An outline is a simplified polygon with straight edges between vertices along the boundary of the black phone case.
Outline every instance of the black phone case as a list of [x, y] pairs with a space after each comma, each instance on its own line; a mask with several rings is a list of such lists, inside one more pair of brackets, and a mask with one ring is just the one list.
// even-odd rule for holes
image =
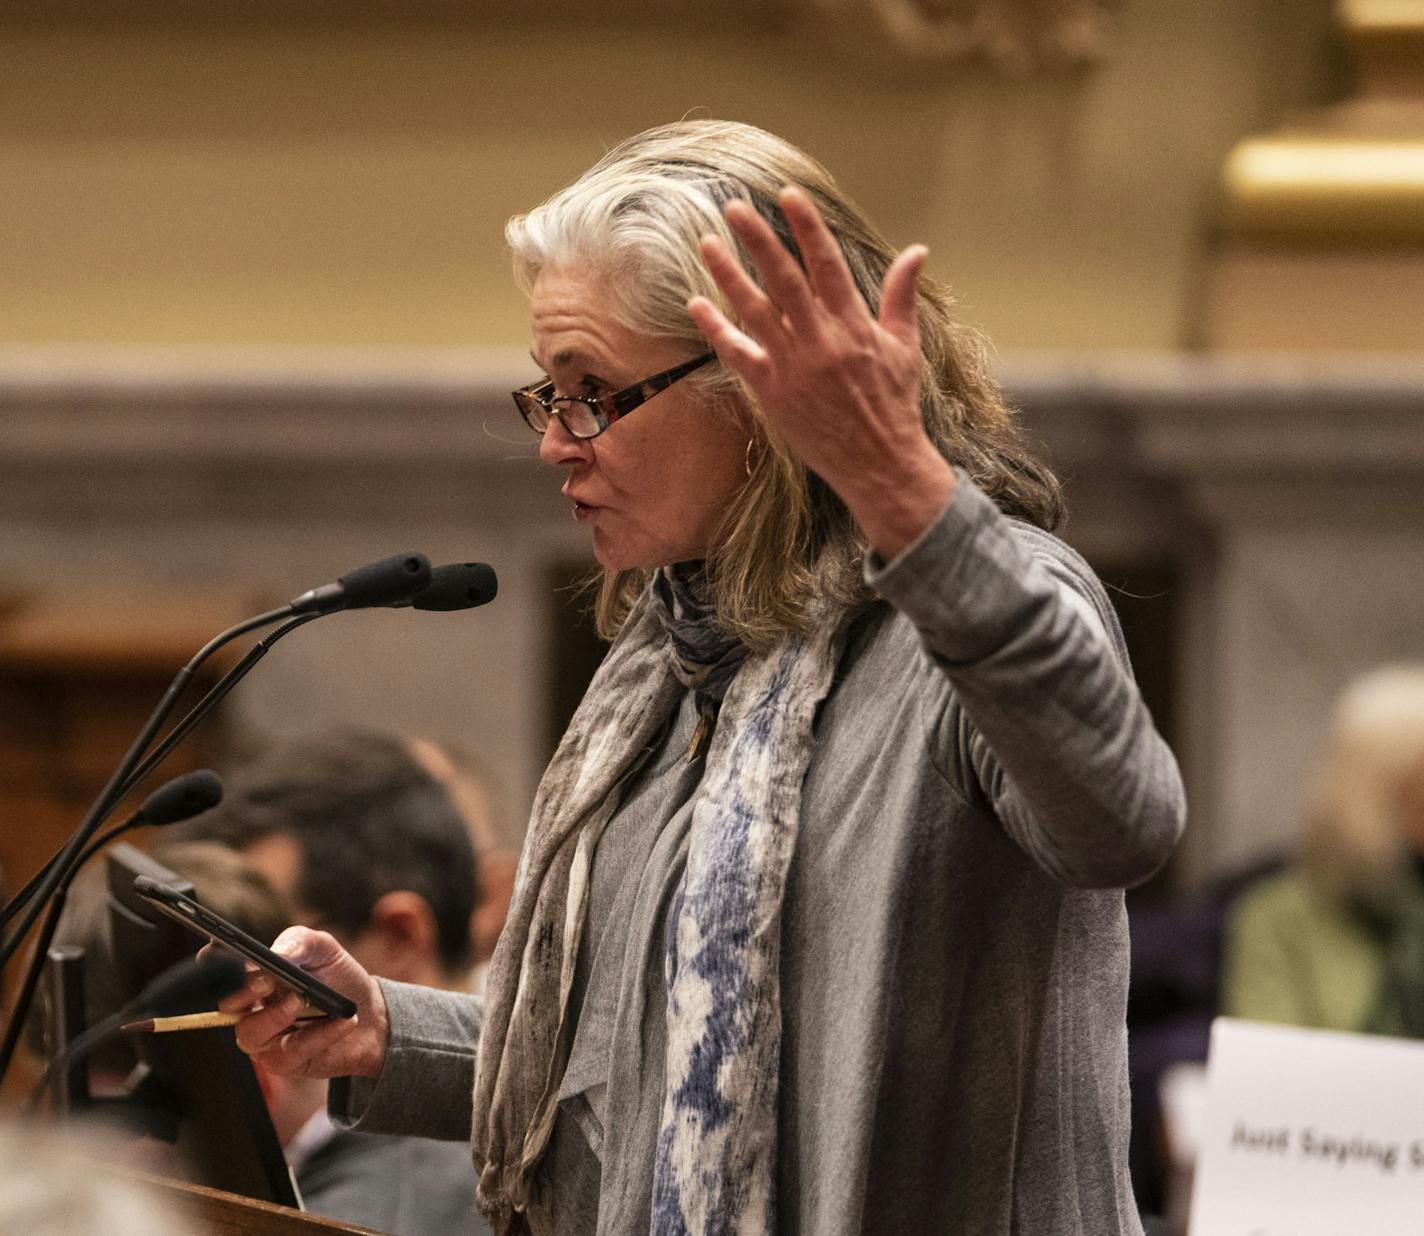
[[157, 909], [199, 934], [207, 936], [245, 957], [301, 994], [309, 1004], [332, 1017], [347, 1018], [356, 1015], [357, 1007], [353, 1001], [313, 977], [254, 938], [188, 896], [146, 876], [136, 876], [133, 882], [134, 891]]

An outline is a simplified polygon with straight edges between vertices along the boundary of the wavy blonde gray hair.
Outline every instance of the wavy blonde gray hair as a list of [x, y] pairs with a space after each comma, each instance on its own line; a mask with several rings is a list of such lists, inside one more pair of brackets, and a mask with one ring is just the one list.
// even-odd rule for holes
[[1303, 864], [1318, 888], [1340, 895], [1386, 891], [1398, 878], [1409, 850], [1403, 815], [1408, 780], [1424, 775], [1424, 664], [1381, 667], [1353, 681], [1339, 699], [1321, 767], [1309, 794], [1302, 840]]
[[[816, 161], [785, 141], [752, 126], [704, 119], [650, 129], [618, 145], [582, 177], [506, 227], [518, 278], [528, 291], [545, 266], [577, 266], [602, 274], [610, 294], [609, 310], [625, 328], [649, 337], [685, 343], [689, 356], [707, 346], [686, 308], [689, 298], [701, 294], [731, 313], [700, 257], [699, 240], [708, 233], [722, 237], [757, 275], [721, 215], [725, 204], [736, 197], [750, 202], [794, 253], [798, 252], [776, 198], [783, 186], [798, 185], [810, 195], [835, 236], [864, 299], [878, 313], [880, 288], [896, 252]], [[745, 418], [756, 447], [748, 478], [724, 517], [708, 559], [719, 623], [753, 649], [764, 649], [788, 631], [804, 628], [813, 597], [849, 606], [870, 599], [860, 571], [867, 545], [840, 499], [779, 443], [750, 392], [730, 369], [714, 364], [686, 379], [706, 396], [712, 413]], [[948, 290], [921, 278], [918, 296], [922, 353], [921, 406], [926, 430], [943, 455], [966, 471], [1006, 513], [1051, 530], [1062, 518], [1061, 494], [1055, 477], [1029, 450], [1016, 418], [987, 370], [984, 340], [954, 319]], [[650, 577], [650, 571], [605, 571], [595, 609], [601, 634], [611, 638]]]

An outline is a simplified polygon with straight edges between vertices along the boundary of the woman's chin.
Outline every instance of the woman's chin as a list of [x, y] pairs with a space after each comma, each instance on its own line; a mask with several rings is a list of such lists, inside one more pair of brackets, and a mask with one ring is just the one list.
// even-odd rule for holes
[[607, 535], [595, 527], [593, 531], [592, 544], [594, 556], [600, 567], [607, 571], [614, 572], [637, 569], [645, 565], [642, 559], [646, 556], [638, 553], [636, 548]]
[[673, 551], [661, 546], [637, 545], [616, 541], [612, 538], [603, 535], [595, 528], [593, 538], [593, 550], [595, 559], [604, 570], [612, 572], [635, 570], [653, 570], [680, 560]]
[[612, 572], [637, 570], [650, 571], [675, 563], [706, 558], [707, 552], [704, 539], [692, 534], [674, 542], [659, 534], [662, 530], [631, 523], [621, 517], [621, 513], [595, 507], [588, 522], [594, 558], [602, 569]]
[[611, 572], [619, 572], [635, 570], [653, 570], [663, 564], [638, 556], [605, 555], [595, 552], [595, 559], [603, 570]]

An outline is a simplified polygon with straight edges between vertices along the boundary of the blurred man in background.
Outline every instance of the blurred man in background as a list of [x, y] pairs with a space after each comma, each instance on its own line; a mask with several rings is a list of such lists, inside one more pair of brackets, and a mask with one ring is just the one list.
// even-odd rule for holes
[[[266, 1104], [307, 1211], [400, 1236], [481, 1236], [489, 1231], [475, 1210], [473, 1170], [465, 1144], [335, 1130], [325, 1116], [326, 1082], [279, 1077], [253, 1062]], [[196, 898], [249, 934], [268, 942], [301, 914], [256, 865], [245, 860], [242, 845], [169, 834], [150, 849], [150, 857], [193, 884]], [[120, 1007], [128, 997], [117, 982], [101, 875], [96, 870], [75, 883], [55, 941], [84, 949], [87, 1022], [92, 1024]], [[428, 955], [424, 930], [392, 925], [389, 920], [424, 919], [428, 912], [409, 904], [409, 891], [384, 909], [372, 908], [371, 927], [350, 939], [377, 962], [384, 961], [414, 978], [464, 975], [463, 966], [444, 967]], [[453, 906], [471, 899], [470, 864], [458, 860], [469, 844], [459, 816], [442, 811], [434, 794], [427, 815], [416, 830], [435, 843], [414, 846], [416, 866], [429, 866], [432, 880], [450, 885], [446, 900]], [[133, 1038], [122, 1036], [101, 1047], [90, 1061], [90, 1088], [97, 1098], [121, 1095], [138, 1057]], [[173, 1172], [152, 1143], [138, 1161], [162, 1175]], [[281, 850], [271, 843], [275, 832], [262, 835], [269, 858], [262, 863], [287, 882], [301, 867], [285, 873], [269, 857]], [[46, 1034], [43, 1015], [32, 1019], [30, 1043], [39, 1052]], [[212, 832], [237, 835], [238, 821], [231, 817], [213, 822]], [[404, 833], [400, 817], [385, 821], [391, 834]], [[440, 863], [454, 855], [454, 866], [442, 877]], [[393, 932], [398, 942], [372, 943]], [[251, 847], [262, 861], [261, 840]]]
[[479, 897], [471, 924], [475, 965], [470, 990], [483, 992], [484, 976], [509, 910], [518, 862], [518, 847], [508, 844], [499, 826], [486, 772], [462, 749], [418, 737], [405, 742], [412, 756], [445, 787], [466, 822], [476, 854]]
[[[218, 808], [173, 830], [182, 838], [222, 843], [242, 855], [291, 907], [292, 921], [329, 931], [377, 977], [446, 989], [469, 990], [498, 933], [509, 897], [495, 889], [487, 899], [470, 826], [453, 790], [465, 775], [445, 753], [425, 743], [420, 760], [406, 740], [368, 731], [344, 728], [273, 746], [227, 778], [225, 798]], [[474, 1205], [475, 1177], [465, 1143], [369, 1135], [336, 1129], [326, 1113], [326, 1081], [261, 1074], [275, 1126], [311, 1211], [403, 1236], [430, 1236], [485, 1231]], [[471, 780], [462, 792], [470, 802], [479, 786]]]

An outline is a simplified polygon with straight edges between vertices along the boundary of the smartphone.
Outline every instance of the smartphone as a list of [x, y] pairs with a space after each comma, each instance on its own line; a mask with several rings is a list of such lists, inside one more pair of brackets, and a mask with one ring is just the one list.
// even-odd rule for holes
[[356, 1015], [357, 1007], [353, 1001], [305, 972], [293, 963], [189, 896], [148, 876], [138, 875], [133, 880], [133, 891], [158, 910], [188, 927], [197, 934], [205, 936], [238, 953], [302, 995], [310, 1006], [333, 1017], [348, 1018]]

